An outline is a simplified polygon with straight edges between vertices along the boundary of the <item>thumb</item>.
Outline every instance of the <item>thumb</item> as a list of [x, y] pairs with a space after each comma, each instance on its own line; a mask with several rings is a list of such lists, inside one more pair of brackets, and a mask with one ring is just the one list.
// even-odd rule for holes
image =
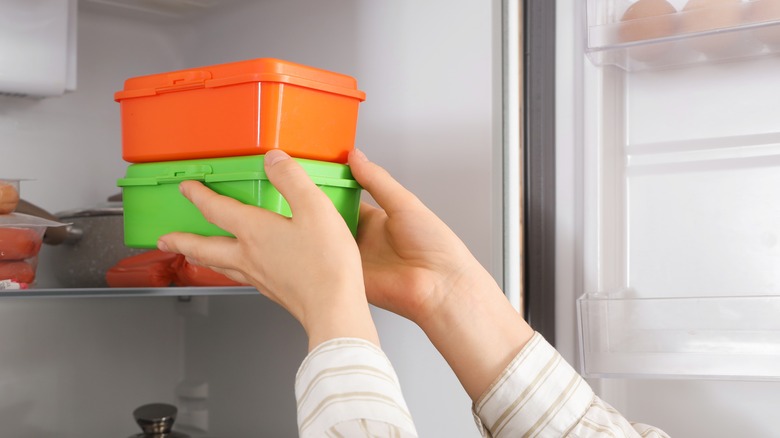
[[265, 171], [269, 180], [289, 204], [294, 216], [296, 212], [306, 214], [306, 210], [315, 211], [322, 208], [323, 201], [329, 201], [325, 194], [316, 186], [303, 168], [285, 152], [281, 150], [275, 149], [265, 153], [264, 163]]
[[356, 149], [350, 152], [348, 160], [353, 177], [374, 199], [385, 211], [389, 215], [413, 207], [422, 207], [421, 201], [398, 182], [383, 168], [367, 159], [362, 151]]

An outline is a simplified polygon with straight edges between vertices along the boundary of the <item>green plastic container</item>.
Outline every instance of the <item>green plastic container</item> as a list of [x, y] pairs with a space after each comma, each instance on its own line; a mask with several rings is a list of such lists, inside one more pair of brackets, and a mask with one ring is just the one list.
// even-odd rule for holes
[[[207, 221], [196, 207], [179, 192], [178, 185], [185, 180], [201, 181], [215, 192], [238, 200], [243, 203], [261, 207], [288, 217], [292, 215], [287, 202], [268, 180], [264, 170], [264, 155], [133, 164], [128, 167], [125, 178], [119, 179], [117, 185], [123, 189], [124, 222], [125, 244], [130, 247], [145, 248], [155, 248], [159, 236], [176, 231], [185, 232], [208, 236], [232, 236], [228, 232]], [[353, 178], [349, 166], [329, 162], [301, 159], [295, 159], [306, 171], [315, 184], [330, 198], [354, 235], [357, 228], [361, 187]]]

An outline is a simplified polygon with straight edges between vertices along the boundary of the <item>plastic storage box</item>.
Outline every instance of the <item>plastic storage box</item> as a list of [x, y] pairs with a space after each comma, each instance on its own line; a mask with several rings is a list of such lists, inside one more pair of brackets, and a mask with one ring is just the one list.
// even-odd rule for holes
[[115, 100], [120, 103], [121, 114], [123, 158], [132, 163], [253, 155], [263, 154], [272, 149], [283, 149], [293, 157], [344, 163], [354, 144], [359, 103], [365, 99], [365, 93], [358, 90], [356, 80], [349, 76], [276, 59], [263, 58], [131, 78], [126, 81], [123, 90], [115, 93]]
[[57, 227], [67, 225], [35, 216], [15, 212], [0, 215], [0, 290], [19, 288], [25, 288], [30, 284], [34, 283], [37, 269], [38, 255], [41, 247], [44, 234], [49, 227]]
[[[291, 217], [289, 205], [268, 180], [264, 170], [264, 155], [134, 164], [128, 167], [125, 178], [119, 180], [117, 185], [123, 188], [125, 245], [132, 247], [155, 248], [159, 236], [176, 231], [193, 233], [208, 236], [231, 236], [228, 232], [207, 221], [196, 207], [179, 192], [178, 185], [185, 180], [197, 180], [203, 182], [214, 191], [247, 204], [261, 207]], [[341, 164], [302, 159], [296, 159], [303, 167], [311, 178], [332, 201], [354, 235], [357, 229], [361, 188], [352, 177], [349, 167]]]

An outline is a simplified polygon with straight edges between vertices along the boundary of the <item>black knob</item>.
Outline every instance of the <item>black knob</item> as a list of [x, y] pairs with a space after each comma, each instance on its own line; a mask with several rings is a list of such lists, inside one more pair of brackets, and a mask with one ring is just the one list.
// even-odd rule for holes
[[152, 436], [170, 433], [177, 414], [177, 408], [173, 405], [162, 403], [153, 403], [140, 406], [132, 412], [137, 423], [141, 428], [145, 434]]

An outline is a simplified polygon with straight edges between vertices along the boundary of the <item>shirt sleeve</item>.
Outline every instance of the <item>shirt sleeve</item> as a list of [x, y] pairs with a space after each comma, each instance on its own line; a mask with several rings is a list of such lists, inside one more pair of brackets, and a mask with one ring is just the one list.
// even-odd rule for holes
[[296, 376], [295, 387], [297, 406], [299, 437], [310, 437], [348, 436], [353, 437], [388, 437], [417, 438], [416, 430], [402, 394], [398, 379], [390, 362], [382, 350], [369, 341], [353, 338], [339, 338], [324, 342], [310, 352], [301, 365]]
[[474, 417], [482, 437], [502, 438], [507, 437], [558, 436], [563, 437], [669, 437], [663, 431], [647, 425], [628, 422], [620, 413], [597, 397], [591, 388], [582, 378], [538, 332], [533, 337], [473, 406]]

